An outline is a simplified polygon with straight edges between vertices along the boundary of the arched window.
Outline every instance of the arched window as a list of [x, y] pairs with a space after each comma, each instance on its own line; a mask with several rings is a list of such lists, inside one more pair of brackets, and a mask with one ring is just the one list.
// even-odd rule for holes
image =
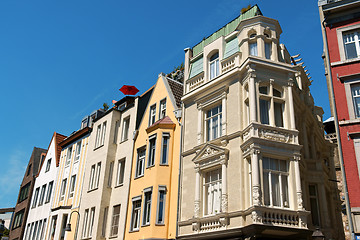
[[253, 56], [258, 56], [257, 43], [256, 39], [255, 36], [256, 38], [256, 33], [252, 33], [249, 37], [250, 38], [249, 43], [249, 54]]
[[210, 80], [218, 76], [219, 74], [219, 54], [218, 52], [214, 54], [210, 57]]

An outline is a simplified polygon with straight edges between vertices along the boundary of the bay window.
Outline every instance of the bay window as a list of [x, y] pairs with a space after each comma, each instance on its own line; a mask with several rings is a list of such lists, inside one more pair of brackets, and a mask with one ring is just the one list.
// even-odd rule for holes
[[286, 160], [281, 160], [265, 157], [262, 158], [263, 168], [263, 189], [264, 205], [269, 206], [285, 207], [289, 207], [288, 181], [288, 164]]
[[214, 107], [206, 112], [205, 120], [206, 128], [206, 135], [207, 141], [209, 141], [217, 138], [221, 136], [222, 134], [222, 106], [221, 104], [215, 107]]
[[222, 188], [221, 183], [222, 179], [221, 168], [207, 172], [204, 173], [204, 177], [203, 181], [204, 181], [203, 187], [204, 211], [204, 215], [209, 215], [216, 214], [221, 212], [221, 200]]

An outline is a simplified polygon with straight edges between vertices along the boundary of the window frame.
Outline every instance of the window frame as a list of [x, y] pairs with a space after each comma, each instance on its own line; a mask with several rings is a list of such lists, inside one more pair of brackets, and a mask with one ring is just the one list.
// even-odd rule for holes
[[[168, 162], [169, 157], [169, 153], [170, 137], [170, 133], [168, 132], [164, 132], [162, 133], [161, 148], [161, 154], [160, 165], [169, 165], [169, 160]], [[166, 148], [164, 148], [164, 139], [168, 139], [167, 140]], [[164, 156], [164, 149], [166, 149], [166, 153], [164, 158]], [[164, 161], [165, 158], [165, 163]]]
[[[211, 141], [215, 139], [217, 139], [223, 136], [222, 132], [223, 110], [222, 103], [220, 103], [216, 105], [212, 105], [212, 106], [205, 109], [204, 114], [204, 129], [206, 142]], [[217, 135], [215, 138], [214, 136], [210, 137], [211, 134], [212, 136], [214, 132], [212, 131], [214, 130], [213, 126], [214, 118], [217, 118]], [[213, 115], [212, 112], [215, 108], [218, 108], [218, 112], [217, 113]], [[209, 118], [208, 113], [211, 112], [211, 116]], [[208, 121], [209, 121], [211, 122], [208, 123]], [[211, 125], [209, 126], [208, 124], [209, 124]]]
[[60, 193], [59, 197], [59, 201], [63, 201], [65, 199], [66, 191], [67, 182], [67, 178], [64, 178], [61, 183]]
[[[144, 176], [144, 172], [146, 156], [146, 147], [139, 147], [137, 151], [137, 158], [135, 172], [135, 179]], [[141, 166], [139, 165], [140, 161], [142, 163]], [[144, 154], [142, 155], [140, 155], [140, 152]]]
[[75, 174], [73, 174], [70, 179], [69, 192], [69, 198], [73, 198], [75, 190], [76, 185], [77, 175]]
[[166, 115], [166, 98], [165, 98], [161, 100], [160, 99], [159, 108], [159, 119], [161, 119], [165, 117]]
[[53, 187], [54, 181], [50, 181], [52, 182], [49, 182], [47, 190], [47, 192], [45, 200], [45, 204], [50, 202], [52, 193], [52, 189]]
[[[221, 165], [214, 168], [207, 169], [203, 171], [202, 172], [202, 187], [203, 195], [202, 199], [203, 211], [203, 216], [212, 216], [218, 214], [222, 212], [221, 206], [222, 188], [222, 180], [223, 182], [222, 170]], [[209, 214], [209, 209], [207, 209], [209, 200], [209, 196], [207, 195], [208, 191], [207, 192], [208, 185], [215, 185], [213, 184], [217, 184], [219, 189], [220, 189], [220, 193], [218, 193], [219, 197], [218, 206], [217, 205], [219, 213], [216, 209], [214, 209], [215, 203], [214, 192], [211, 200], [213, 201], [211, 205], [214, 210], [215, 211], [210, 213]], [[218, 179], [214, 181], [206, 182], [206, 179], [209, 173], [215, 173], [217, 172], [218, 174]], [[210, 177], [211, 179], [211, 174]]]
[[360, 33], [360, 24], [356, 24], [348, 26], [345, 27], [337, 28], [336, 31], [337, 36], [338, 44], [340, 59], [340, 63], [343, 62], [350, 62], [355, 60], [355, 61], [359, 60], [360, 56], [360, 52], [358, 53], [358, 57], [356, 58], [347, 59], [346, 52], [344, 44], [344, 34], [351, 32], [353, 32], [357, 31], [359, 35]]
[[[259, 123], [270, 126], [284, 128], [286, 124], [284, 114], [285, 116], [286, 107], [285, 105], [286, 103], [284, 95], [284, 89], [280, 86], [274, 86], [274, 84], [270, 82], [271, 83], [260, 84], [257, 91], [258, 93], [258, 112], [259, 120], [258, 118]], [[265, 101], [267, 104], [267, 118], [263, 117], [262, 111]], [[280, 105], [281, 111], [279, 116], [277, 113], [278, 107], [277, 109], [276, 104]], [[262, 92], [262, 88], [266, 87], [266, 93]], [[275, 91], [279, 93], [281, 97], [277, 96], [274, 93]], [[274, 119], [271, 118], [272, 114], [274, 117]], [[278, 117], [280, 116], [280, 123]], [[268, 122], [264, 121], [267, 120]]]
[[47, 160], [45, 172], [48, 172], [50, 170], [52, 158], [50, 158]]
[[150, 187], [143, 190], [144, 194], [143, 205], [142, 224], [142, 226], [146, 226], [150, 225], [151, 221], [151, 214], [152, 196], [152, 187]]
[[125, 161], [126, 159], [124, 158], [119, 160], [118, 161], [117, 168], [116, 183], [116, 187], [122, 186], [124, 182], [125, 168], [126, 161]]
[[154, 166], [155, 166], [156, 154], [156, 148], [157, 134], [154, 134], [149, 137], [148, 145], [149, 143], [148, 151], [147, 168]]
[[[219, 76], [220, 74], [220, 67], [219, 60], [220, 58], [219, 51], [215, 51], [209, 58], [209, 80], [211, 80]], [[212, 73], [212, 68], [214, 68], [214, 73]]]
[[67, 148], [67, 151], [65, 159], [65, 167], [69, 166], [71, 162], [72, 154], [72, 146], [71, 146]]
[[[308, 186], [309, 194], [309, 198], [311, 214], [311, 218], [313, 226], [320, 227], [321, 227], [321, 218], [319, 201], [319, 197], [317, 184], [313, 183], [310, 183]], [[312, 208], [311, 200], [314, 199], [315, 199], [316, 203], [316, 209], [318, 220], [317, 218], [318, 224], [317, 226], [314, 222], [314, 217], [313, 212], [315, 212]], [[310, 187], [311, 187], [313, 186], [315, 191], [315, 195], [312, 195], [310, 191]]]
[[[156, 215], [156, 225], [164, 225], [165, 223], [165, 216], [166, 202], [166, 198], [167, 190], [166, 186], [160, 186], [162, 185], [158, 186], [157, 206]], [[161, 192], [163, 192], [162, 209], [160, 209], [161, 199]], [[159, 218], [160, 218], [159, 216], [161, 210], [162, 219], [160, 222]]]
[[32, 208], [35, 208], [37, 206], [37, 202], [38, 196], [40, 189], [40, 187], [37, 187], [35, 190], [35, 194], [34, 195], [32, 204]]
[[75, 152], [74, 163], [78, 162], [80, 160], [81, 156], [82, 144], [82, 140], [81, 140], [77, 142], [75, 148]]
[[[118, 204], [113, 206], [113, 212], [111, 220], [110, 233], [110, 237], [114, 237], [118, 236], [119, 230], [120, 215], [121, 209], [121, 204]], [[117, 208], [118, 206], [118, 212], [115, 216], [115, 208]], [[115, 229], [116, 227], [116, 234], [113, 233], [113, 229]]]
[[149, 126], [153, 125], [156, 121], [156, 103], [152, 105], [151, 105], [149, 109]]
[[43, 204], [45, 195], [47, 184], [44, 184], [41, 188], [40, 196], [38, 206], [44, 205]]
[[124, 142], [128, 140], [130, 121], [130, 116], [129, 116], [125, 118], [124, 117], [122, 127], [121, 138], [121, 142]]
[[[140, 227], [141, 209], [141, 195], [132, 198], [132, 210], [130, 226], [130, 232], [139, 231]], [[138, 221], [134, 222], [134, 216], [137, 215], [137, 220]], [[136, 204], [138, 205], [135, 205]]]

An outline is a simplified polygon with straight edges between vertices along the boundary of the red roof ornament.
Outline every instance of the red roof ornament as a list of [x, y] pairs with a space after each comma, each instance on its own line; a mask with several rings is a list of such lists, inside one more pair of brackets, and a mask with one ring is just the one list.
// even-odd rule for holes
[[123, 94], [128, 95], [134, 95], [140, 91], [134, 86], [126, 85], [124, 85], [119, 89]]
[[116, 100], [112, 100], [112, 104], [116, 105], [115, 104], [118, 102]]

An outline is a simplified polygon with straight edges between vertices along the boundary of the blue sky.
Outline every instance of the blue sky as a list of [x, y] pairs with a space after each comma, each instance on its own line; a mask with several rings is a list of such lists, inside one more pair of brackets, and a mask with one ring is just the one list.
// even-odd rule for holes
[[0, 4], [0, 105], [1, 109], [0, 128], [2, 139], [0, 146], [0, 166], [1, 171], [0, 184], [0, 208], [11, 207], [16, 204], [19, 187], [34, 146], [47, 148], [54, 131], [67, 135], [79, 128], [81, 119], [106, 102], [110, 104], [113, 99], [120, 100], [124, 95], [117, 90], [124, 84], [135, 85], [142, 93], [155, 83], [157, 76], [160, 72], [169, 73], [184, 60], [184, 48], [192, 46], [239, 15], [241, 9], [249, 4], [258, 4], [264, 16], [277, 19], [282, 27], [283, 33], [280, 39], [292, 55], [300, 53], [314, 81], [311, 88], [316, 105], [323, 107], [325, 120], [330, 114], [323, 62], [321, 58], [323, 47], [317, 1], [312, 0], [296, 1], [243, 0], [159, 1], [78, 0], [74, 1], [2, 0]]

